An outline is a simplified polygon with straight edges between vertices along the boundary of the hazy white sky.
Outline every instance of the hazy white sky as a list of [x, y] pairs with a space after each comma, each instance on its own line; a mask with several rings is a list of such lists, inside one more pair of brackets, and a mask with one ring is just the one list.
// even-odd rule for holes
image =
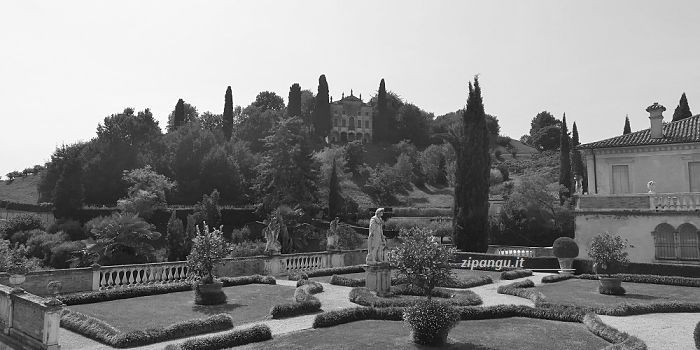
[[656, 101], [666, 106], [669, 120], [682, 92], [686, 91], [694, 115], [700, 112], [700, 1], [403, 1], [85, 1], [25, 1], [0, 2], [0, 174], [46, 162], [57, 145], [93, 138], [97, 125], [107, 116], [129, 107], [151, 109], [163, 128], [179, 97], [196, 106], [200, 112], [222, 113], [226, 86], [232, 86], [235, 105], [247, 106], [260, 91], [271, 90], [286, 98], [290, 84], [297, 82], [315, 92], [319, 74], [326, 74], [331, 93], [336, 99], [352, 90], [366, 99], [376, 92], [380, 79], [385, 77], [387, 88], [427, 111], [440, 115], [465, 106], [467, 82], [479, 73], [487, 113], [498, 116], [503, 133], [516, 139], [529, 131], [529, 122], [539, 111], [548, 110], [558, 118], [566, 111], [568, 123], [577, 122], [583, 143], [618, 135], [622, 132], [625, 114], [629, 114], [633, 131], [649, 127], [645, 107]]

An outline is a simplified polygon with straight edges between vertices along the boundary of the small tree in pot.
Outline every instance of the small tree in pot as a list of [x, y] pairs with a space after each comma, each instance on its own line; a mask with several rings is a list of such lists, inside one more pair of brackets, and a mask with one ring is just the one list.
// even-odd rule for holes
[[403, 317], [412, 330], [413, 341], [418, 344], [425, 345], [440, 345], [446, 342], [448, 333], [457, 323], [460, 319], [459, 311], [448, 304], [430, 298], [435, 287], [451, 279], [452, 273], [449, 264], [450, 259], [454, 254], [454, 249], [440, 244], [433, 236], [434, 232], [428, 229], [415, 227], [408, 230], [402, 229], [399, 237], [403, 244], [390, 252], [390, 260], [397, 269], [399, 278], [408, 280], [412, 284], [424, 290], [427, 300], [419, 300], [415, 305], [406, 308]]
[[600, 284], [599, 291], [602, 294], [621, 295], [625, 294], [625, 290], [621, 285], [621, 278], [612, 275], [620, 272], [622, 268], [629, 262], [628, 253], [624, 251], [629, 245], [627, 241], [623, 239], [618, 235], [605, 232], [594, 237], [588, 249], [588, 254], [594, 262], [593, 269], [599, 277]]
[[554, 241], [553, 246], [553, 252], [554, 256], [558, 258], [561, 270], [559, 272], [560, 274], [571, 275], [573, 274], [572, 266], [574, 258], [578, 256], [579, 252], [579, 248], [575, 241], [571, 238], [567, 237], [559, 237]]
[[221, 304], [226, 302], [226, 296], [222, 289], [222, 283], [214, 278], [213, 271], [214, 267], [228, 254], [228, 246], [223, 237], [221, 228], [210, 231], [205, 221], [204, 226], [204, 232], [200, 232], [198, 225], [196, 228], [196, 235], [193, 241], [191, 252], [187, 257], [188, 275], [195, 280], [193, 288], [195, 292], [195, 304], [204, 305], [208, 305]]

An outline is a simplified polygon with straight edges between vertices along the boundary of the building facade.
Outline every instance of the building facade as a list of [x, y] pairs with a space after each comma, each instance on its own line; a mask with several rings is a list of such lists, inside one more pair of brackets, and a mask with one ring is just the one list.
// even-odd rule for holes
[[373, 119], [372, 107], [362, 101], [361, 97], [354, 96], [352, 90], [349, 96], [343, 95], [341, 99], [330, 104], [331, 110], [331, 129], [329, 137], [329, 142], [334, 143], [342, 143], [355, 141], [359, 141], [363, 143], [370, 143], [373, 138]]
[[586, 161], [589, 193], [577, 195], [575, 232], [576, 240], [584, 253], [594, 236], [603, 232], [617, 233], [632, 244], [628, 251], [632, 262], [655, 263], [700, 264], [700, 238], [698, 230], [700, 226], [700, 115], [664, 124], [662, 114], [665, 108], [656, 103], [646, 109], [650, 114], [650, 128], [636, 132], [579, 146]]

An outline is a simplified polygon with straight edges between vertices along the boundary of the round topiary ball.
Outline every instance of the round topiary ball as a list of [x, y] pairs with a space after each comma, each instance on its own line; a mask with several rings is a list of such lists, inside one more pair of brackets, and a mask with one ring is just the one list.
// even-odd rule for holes
[[553, 246], [553, 253], [555, 257], [560, 258], [576, 258], [579, 253], [579, 248], [576, 242], [572, 238], [566, 237], [559, 237], [554, 241]]
[[694, 335], [695, 345], [697, 349], [700, 349], [700, 323], [699, 321], [695, 328], [694, 333]]
[[404, 322], [408, 324], [412, 331], [411, 333], [413, 340], [416, 344], [423, 345], [436, 346], [445, 344], [449, 331], [460, 321], [460, 313], [457, 309], [446, 303], [433, 300], [420, 300], [414, 305], [406, 308], [403, 315]]

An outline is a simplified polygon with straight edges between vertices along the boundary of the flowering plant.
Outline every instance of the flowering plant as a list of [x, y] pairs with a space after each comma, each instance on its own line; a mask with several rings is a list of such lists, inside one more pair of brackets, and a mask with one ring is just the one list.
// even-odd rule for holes
[[204, 232], [201, 232], [198, 226], [196, 228], [196, 235], [194, 239], [191, 251], [187, 258], [188, 275], [206, 284], [214, 282], [213, 269], [229, 253], [228, 245], [223, 238], [222, 231], [223, 226], [211, 232], [204, 221]]
[[588, 254], [594, 262], [596, 266], [596, 273], [604, 273], [609, 276], [618, 272], [621, 267], [629, 263], [628, 253], [624, 251], [629, 246], [628, 241], [623, 239], [618, 234], [612, 234], [607, 231], [594, 237], [588, 249]]

